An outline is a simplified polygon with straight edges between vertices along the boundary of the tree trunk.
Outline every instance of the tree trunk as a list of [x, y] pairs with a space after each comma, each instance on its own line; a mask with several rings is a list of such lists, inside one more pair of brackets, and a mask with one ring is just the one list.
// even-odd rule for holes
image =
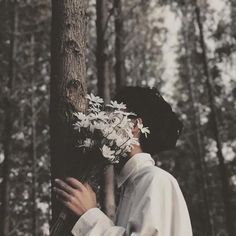
[[116, 87], [116, 91], [120, 89], [121, 87], [125, 85], [125, 81], [124, 64], [124, 51], [123, 53], [124, 47], [123, 43], [124, 41], [123, 25], [122, 12], [122, 0], [114, 0], [114, 4], [115, 22], [115, 60], [116, 58], [115, 69]]
[[5, 127], [3, 138], [3, 147], [5, 158], [3, 165], [3, 175], [2, 192], [1, 221], [1, 230], [0, 234], [4, 236], [8, 236], [10, 229], [10, 208], [9, 204], [10, 184], [9, 176], [10, 172], [12, 144], [11, 139], [13, 127], [13, 110], [11, 97], [14, 90], [14, 85], [16, 77], [16, 62], [15, 62], [17, 54], [17, 37], [16, 37], [18, 29], [18, 5], [17, 1], [13, 1], [15, 2], [9, 4], [10, 10], [10, 21], [11, 25], [10, 30], [10, 42], [9, 65], [9, 80], [7, 86], [8, 92], [5, 103], [5, 123], [4, 127]]
[[[98, 92], [99, 96], [103, 97], [105, 103], [108, 103], [110, 100], [110, 86], [109, 69], [109, 65], [107, 52], [108, 50], [107, 46], [106, 31], [108, 15], [107, 12], [107, 6], [108, 2], [105, 0], [96, 0], [96, 9], [97, 17], [96, 21], [97, 39], [96, 59], [97, 65]], [[113, 166], [109, 166], [106, 170], [104, 174], [103, 191], [102, 203], [103, 209], [110, 219], [114, 219], [115, 213], [115, 196], [114, 191], [115, 187], [114, 182], [114, 175]]]
[[221, 178], [222, 192], [222, 196], [224, 205], [224, 209], [226, 217], [226, 226], [228, 234], [228, 236], [232, 236], [235, 235], [234, 226], [233, 216], [231, 211], [232, 209], [230, 201], [230, 189], [229, 180], [227, 174], [227, 169], [226, 169], [224, 157], [222, 152], [222, 148], [220, 135], [219, 130], [219, 124], [217, 116], [216, 109], [214, 101], [214, 96], [212, 86], [212, 82], [209, 70], [207, 59], [207, 54], [205, 41], [204, 37], [203, 26], [201, 18], [201, 12], [200, 8], [196, 3], [196, 16], [197, 24], [199, 29], [200, 37], [200, 44], [202, 51], [202, 59], [205, 76], [206, 80], [206, 84], [208, 92], [210, 106], [211, 110], [212, 118], [213, 131], [216, 142], [217, 148], [217, 155], [219, 163], [219, 170]]
[[[79, 158], [76, 154], [72, 139], [72, 112], [77, 111], [84, 111], [86, 107], [86, 101], [85, 96], [87, 92], [85, 79], [86, 77], [85, 52], [86, 48], [86, 18], [87, 0], [63, 0], [65, 1], [52, 0], [52, 25], [51, 58], [51, 86], [50, 91], [51, 95], [50, 106], [50, 132], [51, 138], [50, 142], [51, 152], [51, 161], [52, 181], [56, 178], [62, 178], [71, 173], [69, 169], [73, 166], [74, 160]], [[52, 194], [52, 205], [53, 221], [54, 223], [61, 207], [55, 198], [54, 194]]]
[[32, 213], [33, 215], [32, 222], [33, 220], [32, 229], [33, 229], [32, 234], [35, 236], [37, 236], [38, 229], [37, 222], [37, 201], [36, 203], [37, 197], [37, 172], [36, 168], [37, 164], [37, 156], [36, 135], [36, 118], [35, 97], [35, 78], [34, 80], [35, 75], [34, 71], [35, 61], [34, 46], [35, 48], [35, 37], [33, 33], [31, 36], [31, 48], [30, 63], [32, 64], [30, 76], [31, 76], [31, 87], [32, 91], [31, 96], [31, 120], [32, 136], [31, 151], [30, 155], [32, 156], [32, 197], [33, 209]]
[[97, 71], [97, 79], [98, 95], [104, 98], [105, 103], [109, 102], [110, 98], [110, 90], [109, 71], [109, 67], [107, 51], [107, 40], [105, 37], [106, 33], [107, 21], [108, 14], [107, 13], [107, 4], [108, 4], [106, 0], [97, 0], [96, 3], [96, 11], [97, 17], [96, 21], [97, 41], [96, 57]]
[[[191, 35], [195, 35], [195, 30], [192, 26], [194, 19], [192, 14], [188, 15], [187, 13], [191, 10], [185, 6], [183, 10], [183, 35], [185, 48], [186, 60], [186, 70], [188, 79], [187, 84], [189, 92], [189, 95], [192, 106], [192, 114], [193, 118], [192, 125], [192, 130], [194, 130], [194, 141], [195, 151], [194, 155], [196, 156], [198, 170], [198, 177], [200, 180], [200, 185], [202, 189], [203, 200], [205, 217], [202, 217], [204, 226], [206, 224], [205, 231], [205, 235], [209, 235], [214, 236], [215, 234], [213, 216], [212, 211], [210, 206], [209, 187], [207, 176], [207, 168], [204, 157], [204, 153], [202, 139], [202, 135], [200, 131], [200, 114], [197, 104], [196, 92], [194, 87], [195, 83], [194, 79], [195, 77], [192, 65], [195, 61], [191, 60], [193, 54], [191, 52], [191, 46], [195, 49], [195, 41], [193, 46], [192, 44]], [[191, 19], [188, 19], [190, 15]]]
[[231, 5], [231, 34], [234, 39], [236, 39], [236, 0], [232, 0], [230, 1]]

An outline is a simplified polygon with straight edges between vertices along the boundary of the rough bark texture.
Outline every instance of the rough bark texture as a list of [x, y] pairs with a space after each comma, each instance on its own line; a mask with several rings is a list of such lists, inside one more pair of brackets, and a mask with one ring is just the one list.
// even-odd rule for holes
[[[86, 89], [85, 77], [86, 77], [85, 55], [86, 45], [86, 18], [87, 0], [63, 0], [65, 1], [52, 0], [52, 30], [51, 53], [51, 86], [50, 117], [51, 151], [51, 162], [52, 180], [56, 177], [62, 178], [69, 174], [75, 158], [79, 158], [76, 154], [72, 139], [72, 111], [84, 111], [86, 107], [85, 101]], [[60, 212], [60, 207], [53, 194], [52, 201], [53, 223]]]
[[13, 108], [11, 98], [12, 94], [14, 91], [14, 85], [16, 77], [16, 62], [15, 62], [17, 51], [17, 37], [16, 37], [18, 29], [18, 4], [15, 0], [14, 2], [9, 4], [10, 14], [10, 21], [11, 25], [10, 30], [10, 42], [9, 65], [9, 78], [7, 86], [8, 90], [7, 96], [5, 100], [5, 128], [3, 138], [3, 147], [5, 158], [3, 165], [3, 175], [2, 192], [1, 220], [1, 230], [0, 235], [6, 236], [10, 235], [10, 208], [9, 206], [10, 182], [9, 178], [11, 161], [11, 138], [13, 126]]
[[229, 181], [227, 174], [227, 169], [226, 169], [224, 157], [222, 151], [222, 147], [220, 134], [219, 129], [219, 123], [214, 102], [214, 96], [212, 86], [212, 80], [209, 71], [207, 60], [207, 54], [204, 35], [203, 28], [203, 26], [201, 18], [201, 12], [200, 7], [196, 4], [195, 13], [196, 11], [197, 24], [199, 29], [200, 37], [200, 43], [202, 51], [202, 59], [205, 76], [206, 80], [206, 84], [208, 92], [209, 100], [212, 116], [213, 133], [216, 141], [217, 149], [217, 155], [219, 163], [219, 172], [221, 177], [222, 191], [222, 196], [224, 205], [224, 209], [226, 217], [226, 226], [228, 234], [228, 236], [232, 236], [235, 235], [233, 216], [231, 210], [232, 212], [232, 209], [230, 201], [230, 194], [231, 196]]
[[[96, 21], [97, 39], [97, 44], [96, 57], [97, 67], [98, 89], [98, 95], [104, 98], [105, 103], [108, 103], [110, 100], [110, 86], [109, 69], [109, 65], [107, 51], [107, 46], [106, 31], [108, 15], [107, 12], [107, 6], [108, 2], [105, 0], [96, 0], [96, 9], [97, 17]], [[103, 209], [110, 219], [114, 219], [115, 213], [115, 193], [114, 175], [113, 166], [109, 166], [106, 170], [104, 174], [102, 201], [102, 205]]]

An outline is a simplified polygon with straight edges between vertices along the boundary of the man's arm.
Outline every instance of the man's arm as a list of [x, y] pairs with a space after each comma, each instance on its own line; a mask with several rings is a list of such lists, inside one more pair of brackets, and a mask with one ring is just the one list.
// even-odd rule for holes
[[[181, 191], [177, 182], [175, 179], [161, 178], [155, 176], [150, 179], [143, 178], [143, 180], [138, 183], [135, 196], [134, 194], [133, 204], [134, 206], [131, 211], [126, 228], [114, 225], [113, 223], [104, 213], [94, 206], [94, 201], [92, 204], [92, 193], [89, 197], [89, 192], [81, 193], [82, 185], [75, 196], [67, 200], [67, 204], [63, 199], [65, 205], [77, 214], [82, 216], [80, 218], [74, 226], [71, 232], [76, 236], [154, 236], [192, 236], [191, 224], [186, 204]], [[66, 189], [72, 193], [72, 190]], [[68, 197], [66, 194], [64, 197]]]
[[[103, 212], [96, 207], [96, 196], [95, 194], [89, 185], [84, 185], [77, 180], [73, 178], [67, 178], [65, 182], [61, 180], [55, 180], [57, 187], [53, 189], [57, 194], [58, 198], [62, 203], [64, 205], [77, 215], [80, 216], [79, 220], [77, 221], [72, 230], [73, 236], [142, 236], [157, 236], [157, 230], [155, 226], [149, 223], [147, 226], [143, 224], [142, 219], [143, 221], [143, 214], [141, 214], [142, 217], [139, 219], [138, 215], [131, 216], [127, 223], [127, 228], [116, 226], [114, 224]], [[144, 201], [140, 199], [137, 204], [136, 209], [138, 214], [143, 210], [145, 210], [145, 222], [149, 222], [152, 217], [150, 215], [151, 212], [148, 206], [144, 209], [140, 209], [145, 205]]]
[[73, 178], [67, 178], [66, 182], [58, 179], [55, 180], [57, 187], [54, 187], [54, 190], [57, 194], [58, 199], [77, 216], [80, 217], [74, 226], [72, 230], [73, 235], [78, 236], [106, 236], [104, 235], [120, 236], [125, 235], [125, 228], [121, 227], [114, 226], [113, 222], [100, 210], [96, 206], [96, 195], [92, 189], [88, 184], [84, 185], [77, 180]]
[[74, 226], [72, 230], [72, 234], [75, 236], [122, 236], [127, 235], [125, 232], [125, 228], [116, 226], [114, 224], [100, 209], [96, 208], [92, 208], [82, 215], [75, 225]]

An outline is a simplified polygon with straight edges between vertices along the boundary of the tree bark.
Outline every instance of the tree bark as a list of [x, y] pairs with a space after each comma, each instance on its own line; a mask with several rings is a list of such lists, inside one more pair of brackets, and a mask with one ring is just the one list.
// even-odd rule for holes
[[17, 46], [17, 42], [18, 20], [18, 5], [17, 1], [13, 1], [13, 2], [9, 4], [10, 16], [10, 41], [9, 64], [9, 79], [7, 85], [8, 93], [5, 102], [5, 123], [4, 127], [5, 127], [3, 138], [3, 147], [5, 159], [3, 163], [3, 175], [2, 192], [1, 221], [1, 230], [0, 234], [4, 236], [8, 236], [10, 231], [10, 207], [9, 203], [10, 185], [10, 181], [9, 176], [10, 172], [12, 144], [11, 142], [11, 138], [13, 127], [13, 105], [11, 96], [14, 91], [14, 85], [16, 78], [16, 68]]
[[[97, 17], [96, 21], [97, 41], [96, 57], [97, 69], [98, 93], [98, 95], [102, 97], [107, 104], [110, 100], [110, 84], [109, 71], [108, 52], [106, 35], [106, 31], [108, 15], [107, 8], [108, 2], [105, 0], [96, 0], [96, 11]], [[103, 209], [109, 218], [113, 220], [115, 215], [115, 193], [114, 175], [113, 166], [109, 166], [105, 171], [104, 175], [102, 201], [102, 205]]]
[[[50, 91], [51, 95], [50, 106], [50, 132], [51, 138], [50, 142], [51, 154], [51, 161], [52, 181], [56, 178], [62, 178], [71, 173], [69, 169], [73, 166], [74, 160], [79, 158], [76, 154], [73, 143], [72, 130], [72, 112], [77, 111], [84, 111], [86, 107], [86, 101], [85, 96], [87, 92], [85, 79], [86, 77], [85, 52], [86, 48], [86, 28], [87, 20], [86, 18], [87, 0], [63, 0], [65, 1], [52, 0], [52, 18], [51, 63], [51, 86]], [[52, 204], [53, 222], [54, 222], [61, 208], [56, 199], [53, 193], [52, 195]]]
[[222, 196], [224, 205], [224, 209], [226, 217], [226, 225], [227, 231], [229, 236], [231, 236], [235, 235], [234, 226], [233, 216], [231, 212], [232, 208], [230, 200], [230, 194], [231, 196], [230, 189], [229, 180], [227, 174], [227, 169], [226, 169], [224, 157], [222, 151], [222, 147], [220, 134], [219, 129], [219, 123], [216, 111], [212, 86], [212, 80], [210, 75], [209, 70], [207, 59], [207, 54], [205, 41], [203, 29], [203, 26], [201, 18], [201, 12], [200, 7], [197, 3], [195, 8], [197, 24], [199, 29], [200, 37], [200, 44], [202, 51], [202, 59], [204, 72], [206, 80], [206, 84], [208, 92], [209, 100], [212, 116], [213, 133], [216, 141], [217, 149], [217, 155], [219, 163], [219, 171], [221, 178], [222, 192]]

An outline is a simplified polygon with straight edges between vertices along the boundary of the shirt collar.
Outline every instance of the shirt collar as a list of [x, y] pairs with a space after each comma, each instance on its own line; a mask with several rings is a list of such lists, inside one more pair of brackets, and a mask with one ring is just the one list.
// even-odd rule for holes
[[117, 182], [118, 188], [120, 188], [128, 178], [135, 174], [141, 169], [147, 166], [155, 165], [155, 163], [150, 154], [148, 153], [138, 153], [134, 155], [133, 155], [126, 163], [117, 177]]

